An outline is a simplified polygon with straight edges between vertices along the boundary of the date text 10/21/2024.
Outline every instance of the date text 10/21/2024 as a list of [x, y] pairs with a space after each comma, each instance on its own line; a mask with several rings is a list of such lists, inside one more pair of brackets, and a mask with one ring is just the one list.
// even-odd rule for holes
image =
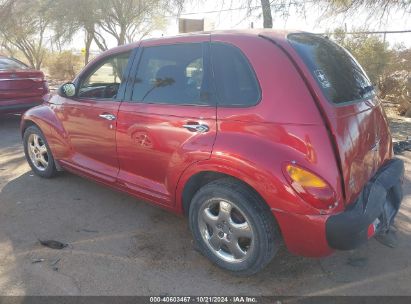
[[241, 296], [230, 296], [232, 297], [219, 296], [215, 297], [211, 296], [195, 296], [197, 297], [183, 296], [180, 297], [176, 296], [160, 296], [156, 297], [150, 297], [150, 303], [258, 303], [257, 297]]

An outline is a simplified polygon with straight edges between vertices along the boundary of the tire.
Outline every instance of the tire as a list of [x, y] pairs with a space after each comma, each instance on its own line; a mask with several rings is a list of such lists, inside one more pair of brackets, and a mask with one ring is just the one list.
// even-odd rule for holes
[[248, 276], [256, 273], [263, 269], [272, 259], [280, 247], [281, 241], [279, 228], [270, 210], [257, 194], [241, 182], [230, 178], [224, 178], [209, 183], [204, 186], [194, 195], [189, 208], [189, 224], [196, 244], [200, 252], [218, 266], [237, 275]]
[[37, 126], [30, 126], [25, 130], [23, 138], [24, 150], [27, 162], [28, 162], [33, 172], [37, 175], [44, 178], [50, 178], [56, 175], [57, 171], [54, 159], [46, 139], [44, 135], [41, 131]]

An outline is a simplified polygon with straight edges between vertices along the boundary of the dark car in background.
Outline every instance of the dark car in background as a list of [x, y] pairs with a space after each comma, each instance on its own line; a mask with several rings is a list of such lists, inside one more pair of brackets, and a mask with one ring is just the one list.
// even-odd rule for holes
[[13, 58], [4, 57], [0, 56], [0, 115], [14, 113], [22, 113], [28, 109], [42, 103], [46, 94], [49, 92], [47, 83], [43, 72], [32, 69], [23, 63]]

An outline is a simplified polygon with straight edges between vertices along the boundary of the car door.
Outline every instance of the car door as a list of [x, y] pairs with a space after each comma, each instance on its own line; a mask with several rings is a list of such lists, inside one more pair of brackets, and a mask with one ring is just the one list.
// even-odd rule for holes
[[117, 124], [117, 146], [120, 168], [118, 180], [128, 191], [146, 199], [165, 205], [173, 204], [176, 184], [182, 172], [191, 164], [210, 157], [216, 134], [216, 106], [214, 102], [209, 79], [208, 46], [209, 34], [195, 38], [185, 37], [148, 41], [142, 43], [138, 62], [130, 74], [130, 85], [127, 89], [126, 96], [120, 107]]
[[76, 96], [72, 98], [66, 98], [57, 113], [69, 138], [72, 151], [70, 159], [66, 160], [66, 165], [73, 166], [87, 174], [108, 182], [115, 182], [119, 168], [116, 147], [116, 120], [121, 98], [120, 94], [125, 84], [123, 80], [130, 56], [130, 51], [105, 57], [94, 64], [83, 73], [76, 82]]

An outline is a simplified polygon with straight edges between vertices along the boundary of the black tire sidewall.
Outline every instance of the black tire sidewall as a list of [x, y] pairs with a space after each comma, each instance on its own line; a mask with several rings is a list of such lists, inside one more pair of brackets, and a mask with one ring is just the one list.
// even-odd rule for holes
[[[35, 174], [41, 177], [47, 178], [51, 178], [52, 177], [56, 174], [57, 170], [56, 171], [54, 159], [47, 141], [44, 135], [38, 127], [34, 126], [30, 126], [25, 130], [23, 138], [24, 151], [26, 159], [32, 170]], [[36, 168], [32, 162], [29, 155], [28, 148], [28, 139], [31, 134], [35, 134], [41, 137], [47, 148], [48, 156], [48, 166], [46, 170], [45, 171], [41, 171]]]
[[[261, 212], [267, 212], [262, 208], [258, 208], [256, 198], [250, 193], [246, 191], [236, 191], [218, 184], [210, 183], [199, 190], [194, 196], [190, 205], [189, 214], [189, 225], [196, 243], [201, 253], [207, 257], [214, 263], [220, 267], [230, 271], [238, 275], [250, 275], [255, 273], [262, 269], [271, 259], [273, 255], [267, 254], [271, 251], [269, 247], [273, 245], [268, 243], [275, 241], [275, 237], [268, 235], [265, 228], [264, 219]], [[220, 199], [230, 202], [234, 202], [246, 216], [254, 232], [254, 250], [248, 258], [244, 261], [236, 263], [230, 263], [219, 258], [207, 245], [203, 239], [199, 228], [198, 215], [204, 202], [213, 198]]]

